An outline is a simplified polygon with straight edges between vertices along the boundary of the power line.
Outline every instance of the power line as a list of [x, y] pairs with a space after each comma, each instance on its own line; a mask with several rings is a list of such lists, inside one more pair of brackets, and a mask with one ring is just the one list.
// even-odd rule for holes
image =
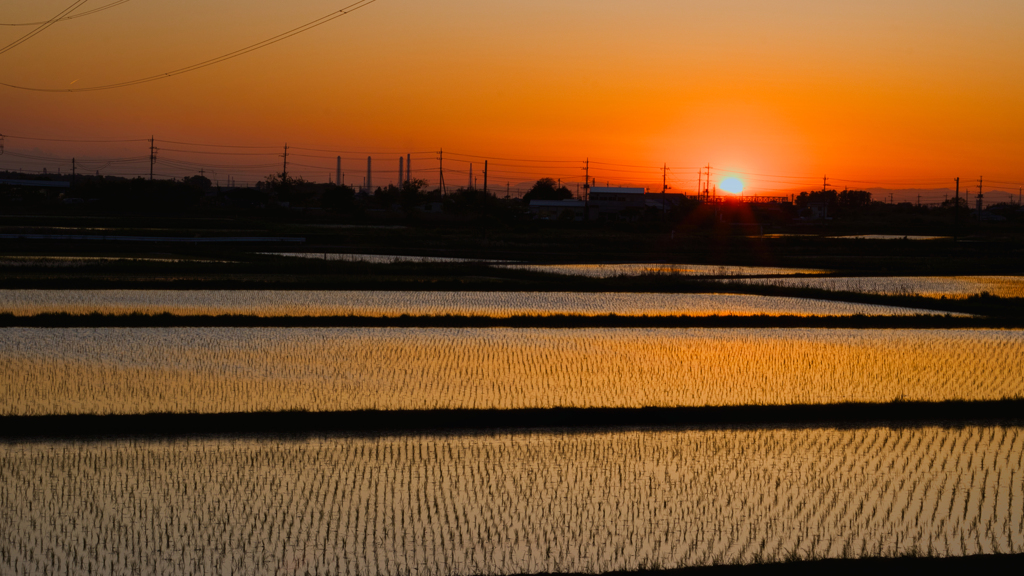
[[213, 144], [186, 142], [157, 139], [157, 142], [180, 145], [209, 147], [228, 148], [262, 149], [272, 149], [276, 150], [280, 148], [280, 146], [257, 146], [235, 145]]
[[68, 14], [89, 0], [76, 0], [73, 4], [39, 26], [15, 41], [0, 49], [0, 56], [7, 52], [29, 40], [42, 32]]
[[[222, 152], [198, 150], [185, 150], [173, 148], [164, 148], [161, 150], [192, 154], [209, 155], [249, 156], [278, 156], [278, 152]], [[158, 139], [157, 142], [161, 142]]]
[[[111, 164], [140, 162], [149, 160], [156, 165], [166, 165], [184, 169], [204, 167], [242, 171], [272, 169], [276, 164], [262, 163], [262, 159], [281, 155], [279, 146], [261, 146], [202, 143], [143, 138], [127, 139], [84, 139], [46, 138], [5, 134], [0, 137], [20, 140], [71, 143], [124, 143], [147, 142], [149, 155], [108, 159], [78, 159], [83, 163], [102, 163]], [[518, 178], [529, 179], [543, 176], [560, 178], [565, 181], [576, 181], [579, 177], [576, 171], [585, 171], [590, 163], [571, 160], [515, 160], [509, 159], [509, 163], [495, 162], [496, 157], [454, 153], [447, 155], [488, 159], [488, 175], [500, 178]], [[604, 168], [603, 171], [612, 173], [611, 180], [618, 184], [643, 181], [655, 188], [670, 183], [677, 188], [689, 188], [693, 180], [667, 177], [664, 171], [689, 170], [663, 165], [657, 172]], [[809, 179], [817, 177], [769, 175], [719, 169], [718, 174], [736, 174], [750, 176], [748, 190], [774, 191], [772, 184], [810, 188]], [[336, 149], [288, 146], [288, 157], [337, 160]], [[828, 182], [852, 182], [896, 186], [940, 184], [946, 180], [924, 178], [913, 180], [867, 181], [829, 177]], [[5, 151], [9, 157], [42, 162], [69, 163], [70, 159], [9, 150]], [[162, 158], [153, 158], [152, 149], [163, 143], [203, 148], [214, 148], [210, 150], [161, 147]], [[369, 152], [365, 151], [347, 151], [341, 159], [347, 161], [362, 159], [346, 155], [389, 154], [384, 152]], [[700, 193], [710, 188], [710, 178], [704, 183], [706, 167], [700, 170]], [[210, 161], [175, 158], [177, 154], [211, 157]], [[331, 156], [295, 153], [294, 150], [333, 152]], [[254, 160], [258, 163], [235, 163], [226, 158], [231, 156]], [[331, 168], [290, 162], [293, 166], [320, 170]], [[992, 183], [1018, 187], [1018, 182], [988, 180]], [[602, 166], [634, 166], [638, 165], [607, 162]], [[432, 168], [418, 168], [414, 171], [420, 174], [435, 170]], [[449, 157], [449, 162], [454, 161], [469, 164], [469, 160]], [[538, 165], [519, 164], [515, 162], [536, 163]], [[416, 152], [425, 155], [438, 153]], [[467, 173], [448, 168], [457, 173]], [[434, 158], [440, 164], [439, 155]]]
[[[380, 151], [362, 151], [340, 150], [325, 149], [302, 147], [292, 147], [292, 149], [299, 150], [329, 153], [333, 155], [340, 154], [369, 154], [392, 155], [398, 153], [398, 150]], [[419, 152], [413, 152], [410, 154], [421, 155], [428, 157], [437, 155], [437, 151], [421, 151]]]
[[506, 158], [490, 156], [483, 156], [450, 152], [447, 154], [454, 156], [460, 156], [468, 158], [481, 159], [486, 159], [507, 161], [545, 163], [573, 163], [577, 164], [583, 162], [577, 159], [573, 160], [536, 160], [526, 159]]
[[[8, 156], [41, 161], [64, 162], [69, 162], [71, 158], [63, 158], [28, 154], [10, 151], [6, 151], [4, 156]], [[110, 162], [137, 161], [150, 158], [146, 156], [130, 157], [124, 158], [88, 160], [79, 158], [79, 162], [87, 162], [91, 161], [98, 162]]]
[[53, 138], [44, 138], [20, 136], [4, 134], [4, 138], [9, 138], [25, 140], [58, 142], [77, 143], [111, 143], [134, 142], [147, 142], [150, 140], [145, 138], [129, 139], [118, 139], [96, 140], [59, 139]]
[[[275, 36], [223, 55], [195, 64], [164, 73], [128, 81], [90, 87], [57, 89], [47, 88], [28, 87], [0, 82], [0, 86], [23, 90], [39, 92], [85, 92], [105, 90], [126, 87], [146, 83], [187, 73], [223, 62], [271, 45], [320, 26], [357, 10], [375, 2], [377, 0], [359, 0], [339, 10]], [[76, 7], [87, 0], [79, 0], [75, 5]], [[13, 46], [0, 50], [1, 54]], [[31, 34], [33, 35], [41, 31], [42, 27]], [[53, 21], [46, 25], [52, 25]]]
[[[69, 15], [56, 21], [59, 22], [71, 20], [91, 15], [112, 8], [130, 1], [131, 0], [116, 0], [115, 2], [90, 10], [76, 14]], [[0, 26], [11, 27], [29, 26], [45, 24], [47, 22], [27, 22], [25, 23], [0, 23]]]

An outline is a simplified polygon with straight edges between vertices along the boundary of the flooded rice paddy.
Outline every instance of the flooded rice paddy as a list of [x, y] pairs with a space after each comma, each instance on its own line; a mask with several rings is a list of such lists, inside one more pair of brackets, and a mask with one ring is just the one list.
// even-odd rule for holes
[[261, 255], [292, 257], [330, 261], [359, 262], [378, 264], [407, 263], [506, 263], [512, 261], [506, 260], [461, 258], [455, 257], [441, 257], [398, 255], [327, 253], [303, 252], [260, 252]]
[[855, 277], [738, 279], [733, 282], [790, 287], [812, 288], [828, 290], [893, 295], [917, 295], [935, 298], [964, 298], [986, 292], [994, 296], [1009, 298], [1024, 298], [1024, 276], [952, 276], [948, 277]]
[[620, 264], [507, 264], [500, 267], [540, 272], [596, 278], [609, 278], [619, 276], [638, 276], [644, 274], [675, 274], [693, 276], [764, 276], [787, 275], [806, 275], [827, 274], [828, 270], [792, 268], [743, 266], [653, 263], [622, 263]]
[[589, 293], [569, 292], [419, 292], [397, 291], [246, 291], [112, 290], [0, 290], [0, 311], [22, 316], [46, 313], [69, 313], [142, 314], [292, 316], [348, 316], [396, 317], [403, 315], [468, 315], [498, 317], [557, 314], [651, 316], [682, 315], [770, 315], [821, 316], [946, 314], [929, 310], [822, 300], [738, 294]]
[[154, 412], [205, 413], [304, 410], [317, 411], [419, 409], [514, 409], [518, 408], [818, 404], [848, 402], [987, 400], [1024, 397], [1024, 330], [753, 329], [606, 329], [272, 328], [0, 328], [0, 415], [148, 413]]
[[228, 262], [223, 260], [193, 259], [166, 257], [168, 258], [127, 256], [0, 256], [0, 268], [37, 267], [63, 268], [74, 267], [83, 267], [89, 265], [117, 262], [148, 262], [171, 263], [187, 262], [194, 263], [223, 263]]
[[530, 264], [507, 260], [397, 255], [320, 253], [302, 252], [267, 252], [259, 254], [274, 256], [294, 257], [332, 261], [362, 262], [378, 264], [405, 263], [479, 263], [496, 265], [497, 267], [586, 277], [601, 278], [657, 273], [703, 276], [758, 276], [767, 275], [826, 274], [828, 270], [793, 268], [721, 265], [677, 264], [646, 262], [599, 264]]
[[453, 575], [603, 571], [627, 569], [910, 554], [942, 556], [1024, 551], [1024, 430], [1016, 427], [923, 428], [550, 431], [456, 435], [340, 436], [296, 439], [211, 437], [176, 440], [127, 439], [92, 442], [25, 442], [0, 444], [0, 572], [12, 574], [212, 574]]
[[912, 235], [870, 234], [865, 235], [832, 236], [827, 238], [842, 239], [869, 240], [904, 240], [917, 241], [952, 239], [952, 237], [946, 236]]

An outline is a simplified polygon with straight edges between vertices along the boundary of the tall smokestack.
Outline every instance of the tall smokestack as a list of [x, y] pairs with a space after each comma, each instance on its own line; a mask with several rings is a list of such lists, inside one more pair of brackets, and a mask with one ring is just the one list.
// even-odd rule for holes
[[404, 158], [399, 156], [398, 184], [400, 188], [404, 182]]
[[336, 173], [335, 184], [341, 186], [341, 159], [339, 154], [336, 161]]
[[367, 163], [367, 167], [366, 186], [367, 192], [372, 191], [372, 157], [368, 156]]

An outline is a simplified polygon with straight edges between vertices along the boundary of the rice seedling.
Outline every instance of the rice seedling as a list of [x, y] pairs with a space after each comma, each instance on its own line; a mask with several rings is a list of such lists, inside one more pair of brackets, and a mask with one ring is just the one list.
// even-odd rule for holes
[[552, 408], [822, 404], [854, 402], [993, 400], [1024, 397], [1024, 365], [1015, 360], [1024, 356], [1024, 330], [738, 329], [282, 328], [0, 328], [0, 415], [256, 412], [292, 410], [312, 411]]
[[820, 316], [945, 314], [933, 310], [786, 297], [737, 294], [595, 293], [561, 292], [433, 292], [411, 291], [314, 291], [206, 290], [196, 291], [162, 290], [0, 290], [0, 311], [22, 316], [50, 313], [91, 314], [141, 314], [291, 316], [344, 316], [351, 315], [381, 317], [444, 315], [503, 317], [523, 315], [555, 315], [559, 314], [641, 316], [693, 315], [771, 315]]
[[85, 442], [0, 443], [0, 572], [15, 574], [382, 574], [389, 575], [575, 572], [869, 556], [923, 555], [943, 556], [1024, 551], [1024, 510], [1021, 506], [1024, 428], [998, 426], [950, 428], [655, 430], [568, 433], [558, 432], [282, 438], [206, 438]]

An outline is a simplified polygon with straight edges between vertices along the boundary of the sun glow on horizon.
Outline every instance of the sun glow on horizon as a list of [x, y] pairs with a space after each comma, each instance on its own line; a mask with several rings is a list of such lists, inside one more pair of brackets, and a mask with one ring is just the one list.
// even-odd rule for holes
[[732, 194], [741, 194], [745, 187], [744, 183], [739, 178], [733, 177], [727, 177], [719, 183], [719, 188]]

